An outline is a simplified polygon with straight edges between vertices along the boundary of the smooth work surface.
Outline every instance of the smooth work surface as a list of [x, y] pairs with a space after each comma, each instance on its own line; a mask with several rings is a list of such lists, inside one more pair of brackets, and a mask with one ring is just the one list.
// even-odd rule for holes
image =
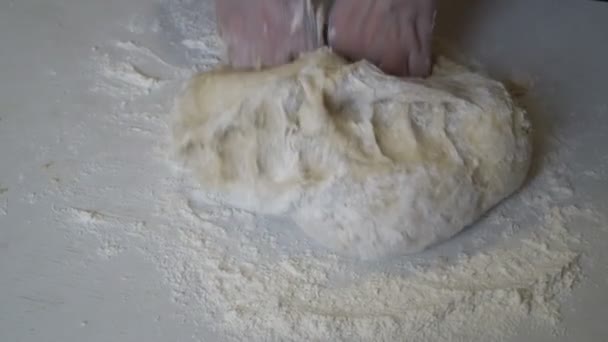
[[[22, 0], [0, 2], [0, 341], [176, 341], [205, 340], [204, 330], [184, 318], [154, 267], [134, 250], [114, 251], [111, 241], [100, 255], [97, 237], [56, 218], [63, 208], [79, 206], [72, 199], [82, 195], [95, 202], [112, 204], [114, 200], [129, 204], [130, 215], [146, 221], [146, 203], [138, 202], [138, 189], [154, 179], [150, 174], [169, 173], [165, 170], [141, 169], [144, 164], [123, 162], [119, 172], [97, 176], [95, 165], [150, 157], [164, 143], [168, 130], [145, 132], [147, 141], [125, 133], [124, 127], [138, 129], [138, 121], [111, 120], [114, 106], [106, 95], [100, 95], [96, 67], [104, 62], [91, 60], [95, 51], [109, 42], [138, 40], [171, 62], [189, 69], [188, 56], [181, 55], [163, 23], [162, 1]], [[608, 4], [589, 1], [467, 1], [442, 5], [438, 32], [444, 43], [462, 54], [463, 59], [475, 61], [493, 77], [533, 84], [527, 101], [538, 135], [537, 153], [554, 154], [571, 170], [567, 177], [577, 199], [594, 207], [598, 213], [608, 213], [608, 22]], [[559, 337], [523, 332], [512, 341], [605, 341], [608, 335], [608, 243], [602, 233], [576, 226], [585, 243], [583, 280], [566, 301], [562, 324], [567, 333]], [[168, 121], [167, 117], [151, 117], [141, 119]], [[140, 28], [138, 22], [159, 23]], [[69, 184], [87, 184], [82, 189]]]

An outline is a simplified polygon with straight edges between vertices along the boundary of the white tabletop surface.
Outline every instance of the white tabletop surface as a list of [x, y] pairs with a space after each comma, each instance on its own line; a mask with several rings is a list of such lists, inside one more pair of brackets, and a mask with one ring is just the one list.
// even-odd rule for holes
[[[173, 62], [188, 67], [189, 57], [179, 55], [160, 17], [158, 28], [140, 32], [137, 28], [138, 21], [151, 22], [162, 13], [162, 0], [5, 0], [0, 3], [0, 341], [173, 341], [210, 340], [195, 323], [184, 319], [179, 307], [173, 303], [154, 266], [135, 251], [128, 250], [109, 260], [90, 252], [97, 249], [98, 239], [55, 219], [57, 211], [67, 206], [69, 198], [78, 198], [78, 187], [63, 186], [74, 182], [86, 184], [83, 196], [111, 204], [115, 189], [150, 180], [145, 174], [134, 168], [131, 173], [97, 174], [94, 169], [95, 162], [148, 158], [149, 141], [163, 140], [165, 132], [148, 132], [151, 140], [136, 140], [112, 125], [117, 121], [103, 120], [103, 113], [112, 111], [108, 99], [90, 90], [96, 86], [90, 72], [92, 52], [103, 48], [108, 42], [136, 40]], [[537, 153], [555, 153], [570, 170], [568, 175], [576, 200], [594, 207], [599, 214], [608, 212], [608, 4], [589, 1], [510, 1], [465, 1], [459, 9], [449, 4], [441, 7], [439, 35], [466, 59], [475, 61], [495, 78], [532, 80], [534, 86], [526, 104], [532, 116], [538, 137]], [[606, 231], [569, 226], [586, 241], [583, 262], [584, 278], [565, 302], [563, 323], [566, 333], [558, 337], [532, 332], [523, 332], [512, 337], [512, 341], [605, 341], [608, 337], [608, 243]], [[132, 214], [145, 220], [146, 212], [142, 209]], [[91, 164], [88, 179], [81, 171]], [[122, 163], [120, 170], [129, 170], [129, 163]]]

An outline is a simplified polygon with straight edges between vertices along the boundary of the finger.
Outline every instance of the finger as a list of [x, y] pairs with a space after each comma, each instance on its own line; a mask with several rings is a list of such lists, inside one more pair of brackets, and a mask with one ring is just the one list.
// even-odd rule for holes
[[417, 0], [417, 4], [416, 8], [419, 10], [417, 11], [419, 16], [428, 18], [432, 21], [434, 18], [437, 7], [437, 1], [435, 0]]
[[[263, 53], [264, 66], [272, 66], [287, 63], [298, 57], [301, 53], [309, 51], [317, 47], [316, 41], [315, 22], [315, 17], [308, 12], [307, 3], [300, 0], [266, 0], [265, 16], [267, 24], [262, 28], [261, 44], [264, 48]], [[276, 6], [271, 6], [273, 2]]]
[[379, 66], [385, 73], [396, 76], [409, 76], [409, 56], [410, 48], [412, 43], [407, 41], [408, 31], [411, 31], [410, 25], [403, 23], [403, 18], [398, 14], [391, 16], [395, 19], [387, 24], [387, 28], [390, 28], [392, 33], [393, 38], [388, 42], [383, 54], [382, 61]]
[[382, 40], [376, 34], [378, 31], [379, 21], [385, 19], [387, 12], [387, 6], [385, 1], [367, 1], [367, 5], [361, 12], [360, 10], [361, 19], [358, 23], [358, 33], [357, 38], [361, 39], [364, 48], [369, 48], [374, 42]]
[[241, 1], [235, 0], [214, 0], [215, 7], [216, 17], [218, 32], [221, 37], [230, 32], [231, 28], [230, 24], [235, 21], [235, 17], [240, 17], [239, 13], [243, 13], [243, 5]]
[[[352, 60], [359, 58], [360, 53], [357, 53], [363, 45], [360, 38], [363, 18], [365, 11], [359, 2], [355, 4], [350, 0], [336, 0], [330, 14], [329, 29], [332, 33], [333, 38], [330, 45], [336, 52], [344, 57]], [[364, 5], [367, 7], [372, 3], [368, 0], [365, 0]]]
[[[392, 49], [394, 50], [385, 51], [380, 61], [377, 65], [383, 72], [390, 75], [399, 76], [403, 76], [408, 75], [409, 71], [408, 60], [407, 52], [399, 48]], [[398, 40], [392, 40], [392, 42], [398, 43]]]
[[410, 49], [408, 62], [409, 66], [409, 76], [416, 77], [423, 77], [427, 76], [430, 70], [430, 57], [431, 52], [430, 45], [431, 35], [426, 33], [425, 32], [427, 23], [421, 23], [417, 21], [412, 28], [415, 40], [417, 41], [416, 48]]
[[250, 42], [245, 43], [250, 47], [248, 58], [250, 65], [257, 68], [274, 66], [288, 62], [292, 43], [288, 34], [289, 27], [288, 23], [291, 17], [291, 4], [294, 0], [260, 0], [259, 12], [260, 11], [259, 17], [252, 20], [252, 25], [246, 34], [250, 37]]
[[[301, 54], [305, 52], [311, 51], [321, 46], [321, 42], [317, 31], [318, 29], [314, 9], [308, 1], [295, 0], [295, 3], [292, 5], [293, 11], [291, 20], [289, 30], [286, 36], [290, 61], [296, 58]], [[293, 2], [294, 0], [289, 0]]]
[[400, 23], [401, 37], [400, 36], [401, 41], [400, 43], [403, 48], [404, 64], [404, 70], [399, 76], [412, 76], [412, 69], [415, 65], [412, 64], [412, 56], [415, 56], [420, 49], [420, 44], [417, 37], [416, 26], [415, 19], [411, 18], [403, 21]]
[[419, 46], [419, 49], [414, 51], [410, 54], [410, 75], [418, 77], [427, 77], [431, 70], [432, 44], [432, 36], [436, 11], [434, 0], [421, 0], [423, 3], [420, 8], [416, 20], [416, 34]]
[[361, 38], [362, 43], [360, 51], [361, 57], [380, 67], [385, 56], [392, 53], [392, 44], [397, 41], [394, 25], [390, 23], [392, 16], [389, 12], [389, 8], [384, 1], [375, 1], [374, 4], [367, 14], [367, 19], [364, 25], [364, 34]]
[[389, 13], [388, 9], [382, 17], [382, 29], [378, 32], [382, 39], [376, 39], [372, 49], [376, 57], [373, 61], [382, 71], [388, 74], [401, 74], [405, 62], [403, 56], [400, 39], [400, 27], [398, 23], [399, 17], [393, 13]]

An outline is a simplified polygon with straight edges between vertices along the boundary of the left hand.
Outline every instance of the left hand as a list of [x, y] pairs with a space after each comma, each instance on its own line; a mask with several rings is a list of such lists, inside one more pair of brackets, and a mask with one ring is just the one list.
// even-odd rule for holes
[[231, 65], [236, 68], [254, 68], [275, 66], [290, 62], [295, 59], [302, 53], [312, 51], [321, 46], [322, 42], [318, 33], [314, 15], [303, 0], [215, 0], [216, 14], [218, 25], [219, 33], [227, 47], [228, 58]]

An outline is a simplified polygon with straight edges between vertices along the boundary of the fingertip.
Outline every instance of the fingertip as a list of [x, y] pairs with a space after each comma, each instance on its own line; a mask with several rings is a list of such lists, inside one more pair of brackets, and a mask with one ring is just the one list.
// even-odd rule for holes
[[414, 77], [426, 77], [430, 74], [431, 66], [431, 60], [429, 56], [415, 52], [411, 52], [408, 59], [409, 71], [409, 76]]
[[419, 49], [411, 52], [409, 61], [411, 68], [412, 76], [419, 77], [426, 77], [431, 73], [432, 67], [432, 39], [435, 22], [436, 11], [435, 6], [435, 1], [431, 0], [420, 14], [416, 21], [415, 25], [416, 37], [419, 44]]
[[404, 77], [409, 76], [410, 68], [407, 55], [399, 54], [392, 54], [388, 55], [385, 55], [381, 62], [377, 64], [378, 68], [388, 75], [399, 77]]

